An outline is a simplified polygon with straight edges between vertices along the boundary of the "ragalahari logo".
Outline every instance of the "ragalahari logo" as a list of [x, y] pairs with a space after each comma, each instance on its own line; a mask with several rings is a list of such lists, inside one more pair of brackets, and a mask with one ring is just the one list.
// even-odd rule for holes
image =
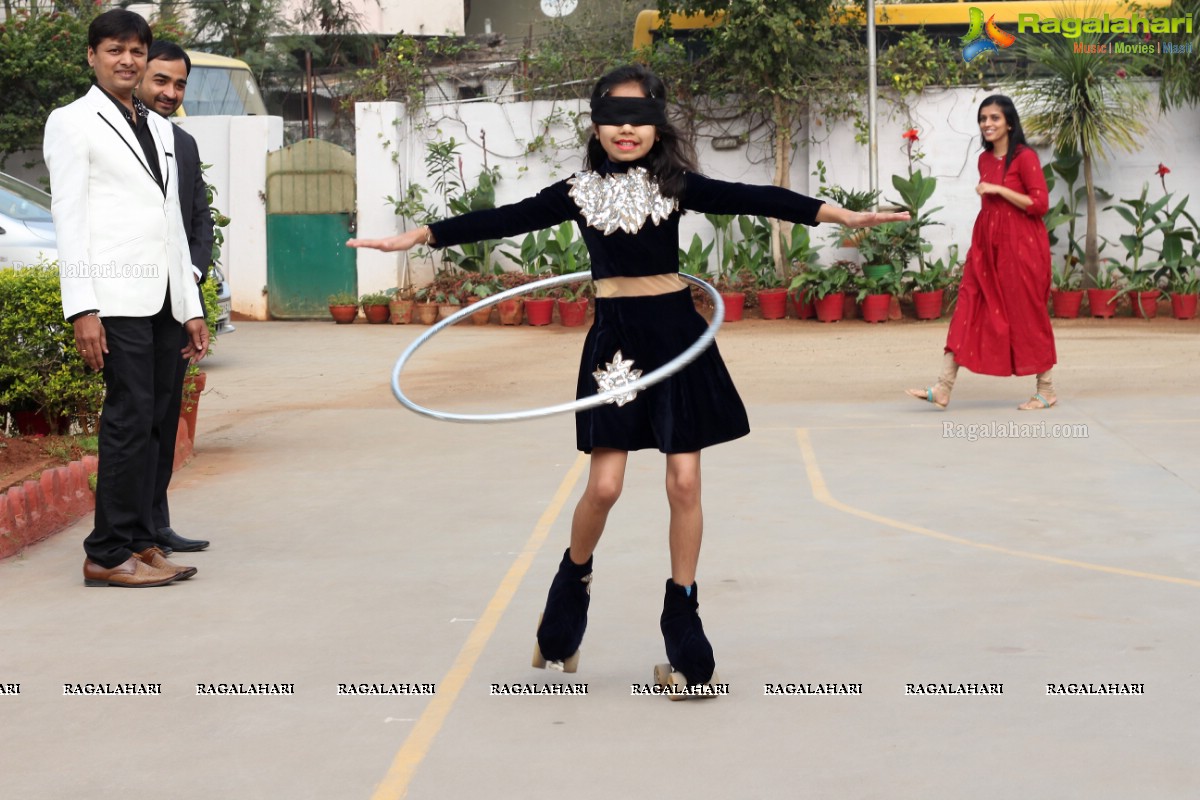
[[982, 53], [987, 51], [996, 52], [1000, 48], [1008, 48], [1016, 41], [1014, 36], [1002, 30], [994, 23], [994, 14], [984, 22], [984, 14], [982, 10], [976, 7], [970, 7], [969, 11], [970, 17], [969, 30], [962, 40], [964, 47], [962, 52], [964, 61], [969, 62]]

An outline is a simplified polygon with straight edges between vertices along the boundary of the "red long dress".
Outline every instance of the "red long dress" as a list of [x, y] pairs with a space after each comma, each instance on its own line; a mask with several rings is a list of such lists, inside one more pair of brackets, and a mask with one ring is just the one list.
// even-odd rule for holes
[[978, 161], [981, 182], [998, 184], [1031, 198], [1032, 204], [1024, 211], [997, 194], [982, 195], [982, 208], [975, 222], [970, 249], [967, 254], [957, 303], [949, 328], [945, 350], [953, 353], [958, 364], [976, 373], [1000, 376], [1037, 374], [1050, 369], [1056, 362], [1055, 344], [1047, 307], [1051, 278], [1051, 266], [1048, 235], [1041, 217], [1048, 211], [1048, 191], [1040, 163], [1033, 149], [1021, 146], [1005, 173], [1004, 160], [985, 150]]

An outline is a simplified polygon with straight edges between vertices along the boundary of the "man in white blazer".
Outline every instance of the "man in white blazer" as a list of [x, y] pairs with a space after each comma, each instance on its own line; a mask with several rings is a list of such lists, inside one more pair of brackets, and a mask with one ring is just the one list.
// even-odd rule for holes
[[199, 360], [208, 350], [208, 333], [192, 270], [176, 185], [178, 180], [172, 125], [136, 100], [133, 93], [145, 72], [152, 33], [141, 15], [117, 8], [97, 16], [89, 27], [87, 56], [97, 84], [83, 97], [51, 113], [45, 128], [44, 155], [50, 176], [64, 314], [74, 325], [76, 345], [87, 366], [104, 374], [106, 393], [99, 431], [99, 462], [94, 529], [85, 541], [84, 579], [87, 586], [157, 587], [195, 575], [194, 568], [173, 564], [155, 547], [151, 509], [158, 444], [155, 438], [167, 405], [180, 353], [180, 325], [187, 334], [182, 356]]

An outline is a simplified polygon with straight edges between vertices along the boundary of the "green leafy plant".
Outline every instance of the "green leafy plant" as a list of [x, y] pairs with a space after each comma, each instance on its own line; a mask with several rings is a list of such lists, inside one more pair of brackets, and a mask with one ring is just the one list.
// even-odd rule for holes
[[741, 237], [732, 244], [732, 255], [731, 274], [724, 277], [730, 287], [735, 286], [761, 288], [774, 288], [782, 285], [782, 278], [777, 272], [771, 253], [771, 228], [769, 222], [763, 217], [738, 216], [735, 221]]
[[50, 425], [52, 433], [67, 433], [58, 429], [60, 418], [67, 416], [89, 434], [95, 431], [104, 396], [104, 385], [101, 375], [87, 370], [75, 347], [73, 326], [63, 319], [58, 268], [54, 263], [43, 262], [22, 269], [0, 268], [0, 404], [14, 411], [41, 412]]
[[376, 292], [362, 295], [359, 299], [358, 303], [364, 307], [374, 305], [387, 305], [391, 299], [386, 292]]
[[878, 265], [891, 264], [896, 272], [902, 272], [913, 258], [922, 253], [924, 246], [919, 236], [919, 228], [910, 221], [886, 223], [866, 229], [859, 240], [858, 246], [863, 265]]
[[946, 259], [940, 258], [931, 263], [927, 263], [924, 268], [918, 271], [906, 271], [902, 276], [908, 292], [932, 292], [951, 288], [956, 280], [956, 272], [959, 266], [957, 245], [951, 245]]
[[328, 305], [333, 306], [358, 306], [358, 298], [354, 293], [343, 291], [329, 295], [327, 301]]
[[820, 300], [832, 294], [843, 293], [853, 291], [855, 282], [852, 274], [847, 267], [840, 263], [831, 266], [806, 270], [793, 278], [789, 285], [789, 291], [803, 293], [811, 300]]
[[902, 277], [899, 272], [893, 271], [877, 277], [865, 276], [856, 280], [857, 295], [856, 299], [860, 302], [868, 296], [884, 294], [898, 296], [903, 292]]
[[1052, 285], [1054, 289], [1061, 291], [1079, 291], [1082, 286], [1082, 274], [1077, 263], [1069, 259], [1054, 267], [1052, 271]]
[[679, 256], [680, 272], [698, 277], [708, 275], [709, 261], [715, 245], [715, 240], [705, 244], [699, 234], [694, 234], [687, 250], [679, 247]]

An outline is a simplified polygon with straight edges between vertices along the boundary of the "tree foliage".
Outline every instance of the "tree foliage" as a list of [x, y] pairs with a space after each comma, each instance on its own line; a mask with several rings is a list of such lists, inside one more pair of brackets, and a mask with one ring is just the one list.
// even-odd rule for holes
[[1076, 49], [1076, 43], [1111, 50], [1120, 36], [1114, 34], [1087, 34], [1075, 40], [1060, 36], [1024, 37], [1017, 41], [1022, 55], [1028, 58], [1037, 77], [1014, 84], [1012, 93], [1025, 110], [1021, 116], [1026, 134], [1046, 134], [1060, 153], [1078, 152], [1081, 156], [1087, 199], [1087, 218], [1084, 266], [1085, 275], [1094, 280], [1099, 268], [1098, 216], [1093, 168], [1095, 158], [1105, 158], [1113, 150], [1133, 151], [1145, 129], [1146, 92], [1130, 79], [1142, 73], [1147, 62], [1144, 57], [1130, 56], [1117, 68], [1110, 59]]
[[65, 13], [30, 14], [26, 11], [17, 11], [0, 26], [0, 95], [0, 168], [12, 152], [40, 147], [45, 122], [51, 111], [82, 96], [91, 85], [91, 71], [86, 62], [87, 26], [92, 17]]

